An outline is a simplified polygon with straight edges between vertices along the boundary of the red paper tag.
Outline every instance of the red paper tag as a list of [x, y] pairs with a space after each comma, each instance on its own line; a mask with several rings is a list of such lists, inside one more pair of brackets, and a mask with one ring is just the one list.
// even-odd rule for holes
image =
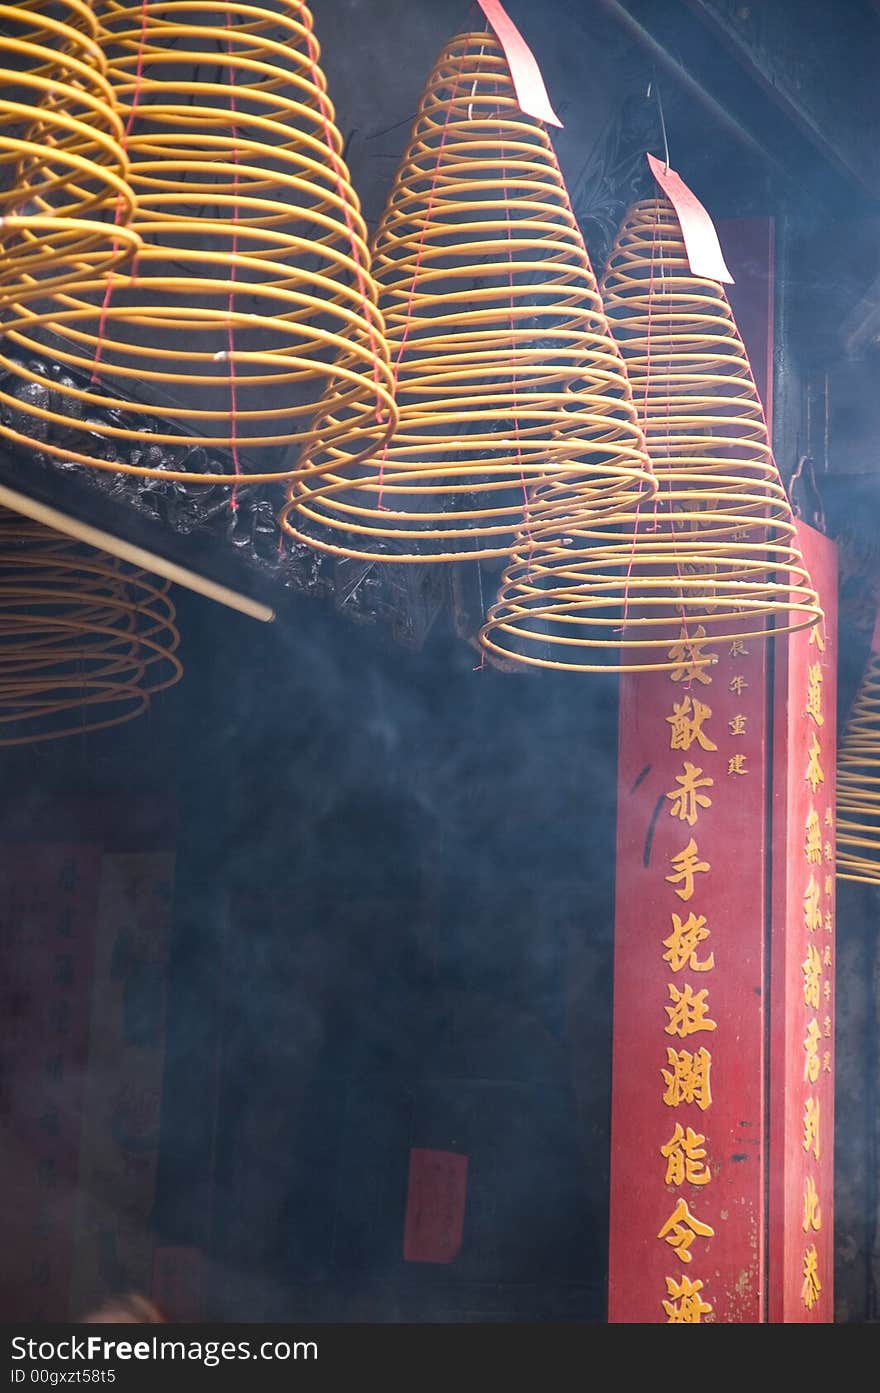
[[478, 0], [480, 7], [493, 29], [504, 50], [511, 74], [521, 112], [544, 122], [561, 128], [563, 124], [553, 111], [540, 69], [532, 52], [515, 25], [510, 19], [499, 0]]
[[452, 1263], [461, 1249], [467, 1182], [468, 1157], [456, 1153], [427, 1149], [411, 1149], [403, 1255], [406, 1262]]
[[672, 204], [678, 217], [691, 271], [693, 275], [733, 285], [734, 280], [724, 261], [716, 229], [707, 211], [677, 173], [649, 153], [647, 157], [650, 169], [660, 187]]

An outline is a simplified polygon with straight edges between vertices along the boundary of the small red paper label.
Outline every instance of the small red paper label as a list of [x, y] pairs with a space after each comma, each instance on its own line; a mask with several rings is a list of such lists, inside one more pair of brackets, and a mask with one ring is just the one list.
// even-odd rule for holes
[[478, 0], [479, 5], [494, 31], [504, 50], [511, 74], [521, 112], [544, 122], [561, 128], [563, 124], [553, 110], [538, 64], [531, 50], [499, 0]]
[[467, 1184], [468, 1157], [460, 1154], [430, 1149], [411, 1149], [403, 1252], [404, 1260], [410, 1262], [452, 1263], [461, 1249]]
[[658, 184], [673, 206], [679, 221], [692, 275], [733, 285], [734, 279], [725, 264], [716, 229], [708, 212], [676, 172], [649, 153], [647, 159], [651, 171]]

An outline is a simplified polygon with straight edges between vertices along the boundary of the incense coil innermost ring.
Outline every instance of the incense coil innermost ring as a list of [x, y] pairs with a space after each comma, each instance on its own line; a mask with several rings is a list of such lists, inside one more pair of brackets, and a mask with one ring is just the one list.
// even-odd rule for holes
[[624, 359], [657, 482], [655, 500], [632, 514], [578, 521], [564, 478], [536, 483], [521, 532], [481, 637], [488, 650], [526, 664], [582, 670], [671, 670], [679, 664], [680, 643], [699, 634], [692, 656], [696, 666], [710, 662], [706, 642], [765, 637], [814, 625], [823, 613], [801, 554], [794, 517], [773, 457], [766, 421], [745, 348], [722, 286], [691, 273], [678, 219], [670, 203], [665, 198], [644, 200], [629, 211], [617, 238], [602, 283], [604, 304]]
[[177, 654], [179, 639], [168, 583], [86, 546], [68, 540], [39, 525], [4, 510], [0, 512], [0, 746], [23, 745], [98, 730], [123, 723], [147, 711], [153, 696], [180, 681], [183, 669]]
[[880, 654], [875, 648], [870, 655], [843, 733], [837, 759], [837, 809], [836, 870], [838, 878], [867, 883], [880, 884]]
[[623, 365], [607, 324], [596, 282], [549, 137], [540, 122], [520, 113], [504, 53], [492, 35], [462, 34], [445, 47], [430, 77], [372, 248], [372, 266], [387, 327], [400, 416], [390, 445], [361, 465], [333, 435], [345, 424], [345, 410], [326, 408], [317, 422], [321, 439], [308, 457], [312, 472], [292, 488], [281, 520], [287, 532], [325, 551], [389, 560], [444, 560], [503, 555], [510, 549], [531, 483], [549, 473], [566, 475], [585, 515], [633, 506], [654, 488]]
[[[133, 227], [144, 242], [129, 275], [114, 275], [109, 286], [97, 277], [29, 312], [26, 306], [7, 332], [6, 369], [21, 383], [35, 380], [24, 359], [51, 334], [51, 355], [66, 371], [56, 390], [67, 416], [42, 410], [28, 398], [14, 409], [65, 426], [65, 446], [40, 445], [56, 457], [126, 474], [204, 484], [266, 481], [296, 477], [298, 453], [318, 441], [313, 419], [320, 400], [345, 408], [345, 443], [357, 459], [383, 443], [397, 419], [384, 328], [369, 270], [365, 227], [347, 169], [307, 5], [289, 0], [264, 6], [231, 0], [216, 10], [198, 0], [102, 0], [98, 12], [110, 79], [125, 125], [130, 182], [138, 203]], [[139, 433], [113, 417], [117, 410], [129, 418], [161, 418], [167, 429], [150, 437], [160, 444], [193, 446], [229, 454], [228, 473], [154, 469], [130, 462]], [[108, 446], [97, 458], [89, 442], [96, 432]], [[81, 448], [68, 448], [70, 434], [82, 431]]]
[[140, 240], [128, 226], [135, 202], [126, 178], [127, 164], [122, 147], [123, 129], [106, 74], [106, 64], [91, 8], [82, 0], [28, 0], [23, 5], [0, 4], [0, 316], [7, 317], [11, 307], [75, 285], [119, 266], [136, 251]]

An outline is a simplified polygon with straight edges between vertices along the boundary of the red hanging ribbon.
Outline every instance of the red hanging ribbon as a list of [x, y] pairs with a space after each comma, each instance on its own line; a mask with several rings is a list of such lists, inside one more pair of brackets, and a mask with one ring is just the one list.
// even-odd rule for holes
[[562, 128], [563, 124], [554, 112], [537, 62], [531, 50], [499, 0], [478, 0], [479, 5], [501, 44], [509, 66], [521, 112], [545, 123]]
[[651, 154], [647, 154], [647, 160], [653, 176], [673, 206], [679, 221], [692, 274], [718, 282], [734, 284], [734, 279], [725, 264], [716, 229], [707, 211], [677, 173]]

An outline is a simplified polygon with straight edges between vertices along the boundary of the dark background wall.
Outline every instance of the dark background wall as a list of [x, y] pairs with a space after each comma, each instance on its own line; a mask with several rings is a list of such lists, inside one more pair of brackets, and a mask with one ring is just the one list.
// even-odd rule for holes
[[[180, 591], [177, 595], [186, 677], [143, 718], [114, 732], [2, 755], [6, 843], [112, 835], [108, 795], [127, 808], [116, 837], [124, 851], [156, 843], [155, 815], [146, 834], [138, 810], [163, 808], [176, 863], [154, 1203], [124, 1217], [115, 1193], [103, 1196], [103, 1252], [123, 1217], [160, 1250], [188, 1253], [201, 1310], [221, 1320], [605, 1319], [616, 703], [613, 680], [483, 670], [444, 610], [419, 651], [396, 644], [382, 625], [358, 627], [322, 601], [279, 597], [279, 622], [266, 628]], [[843, 409], [828, 430], [826, 357], [839, 352], [838, 325], [870, 275], [874, 204], [779, 108], [837, 80], [837, 67], [782, 62], [758, 19], [742, 19], [755, 61], [777, 55], [772, 80], [746, 78], [733, 38], [694, 45], [696, 12], [787, 11], [782, 0], [769, 7], [635, 2], [627, 6], [690, 74], [697, 73], [734, 121], [725, 121], [611, 13], [613, 4], [510, 3], [534, 46], [566, 129], [554, 141], [596, 265], [626, 203], [643, 189], [644, 150], [663, 151], [654, 85], [660, 81], [673, 161], [720, 219], [757, 213], [778, 219], [776, 449], [786, 479], [806, 452], [826, 474], [848, 438], [867, 439]], [[446, 37], [473, 18], [473, 7], [456, 1], [391, 6], [384, 0], [328, 0], [314, 7], [328, 80], [367, 220], [376, 223], [428, 68]], [[876, 907], [871, 891], [841, 895], [839, 985], [838, 1318], [876, 1318]], [[454, 1266], [404, 1263], [402, 1252], [410, 1148], [457, 1150], [470, 1158], [462, 1253]], [[834, 525], [849, 511], [842, 714], [861, 667], [876, 596], [872, 512], [842, 504]], [[107, 1291], [143, 1276], [115, 1255], [102, 1269]], [[2, 1255], [4, 1294], [22, 1280], [22, 1255]], [[813, 4], [811, 56], [830, 54]], [[760, 131], [758, 147], [736, 131], [741, 119]], [[131, 1020], [148, 1006], [132, 985]], [[82, 800], [104, 808], [91, 827]], [[869, 6], [855, 3], [846, 12], [861, 23]]]
[[[210, 1304], [228, 1318], [267, 1319], [305, 1309], [315, 1318], [440, 1319], [487, 1317], [602, 1318], [606, 1233], [615, 716], [613, 683], [508, 676], [476, 667], [471, 649], [439, 632], [420, 655], [406, 654], [305, 604], [292, 623], [268, 630], [192, 603], [183, 608], [192, 669], [182, 715], [191, 730], [176, 766], [181, 825], [177, 944], [157, 1229], [166, 1242], [192, 1242], [211, 1251]], [[454, 1270], [416, 1268], [401, 1261], [409, 1148], [458, 1150], [471, 1157], [464, 1248]]]

